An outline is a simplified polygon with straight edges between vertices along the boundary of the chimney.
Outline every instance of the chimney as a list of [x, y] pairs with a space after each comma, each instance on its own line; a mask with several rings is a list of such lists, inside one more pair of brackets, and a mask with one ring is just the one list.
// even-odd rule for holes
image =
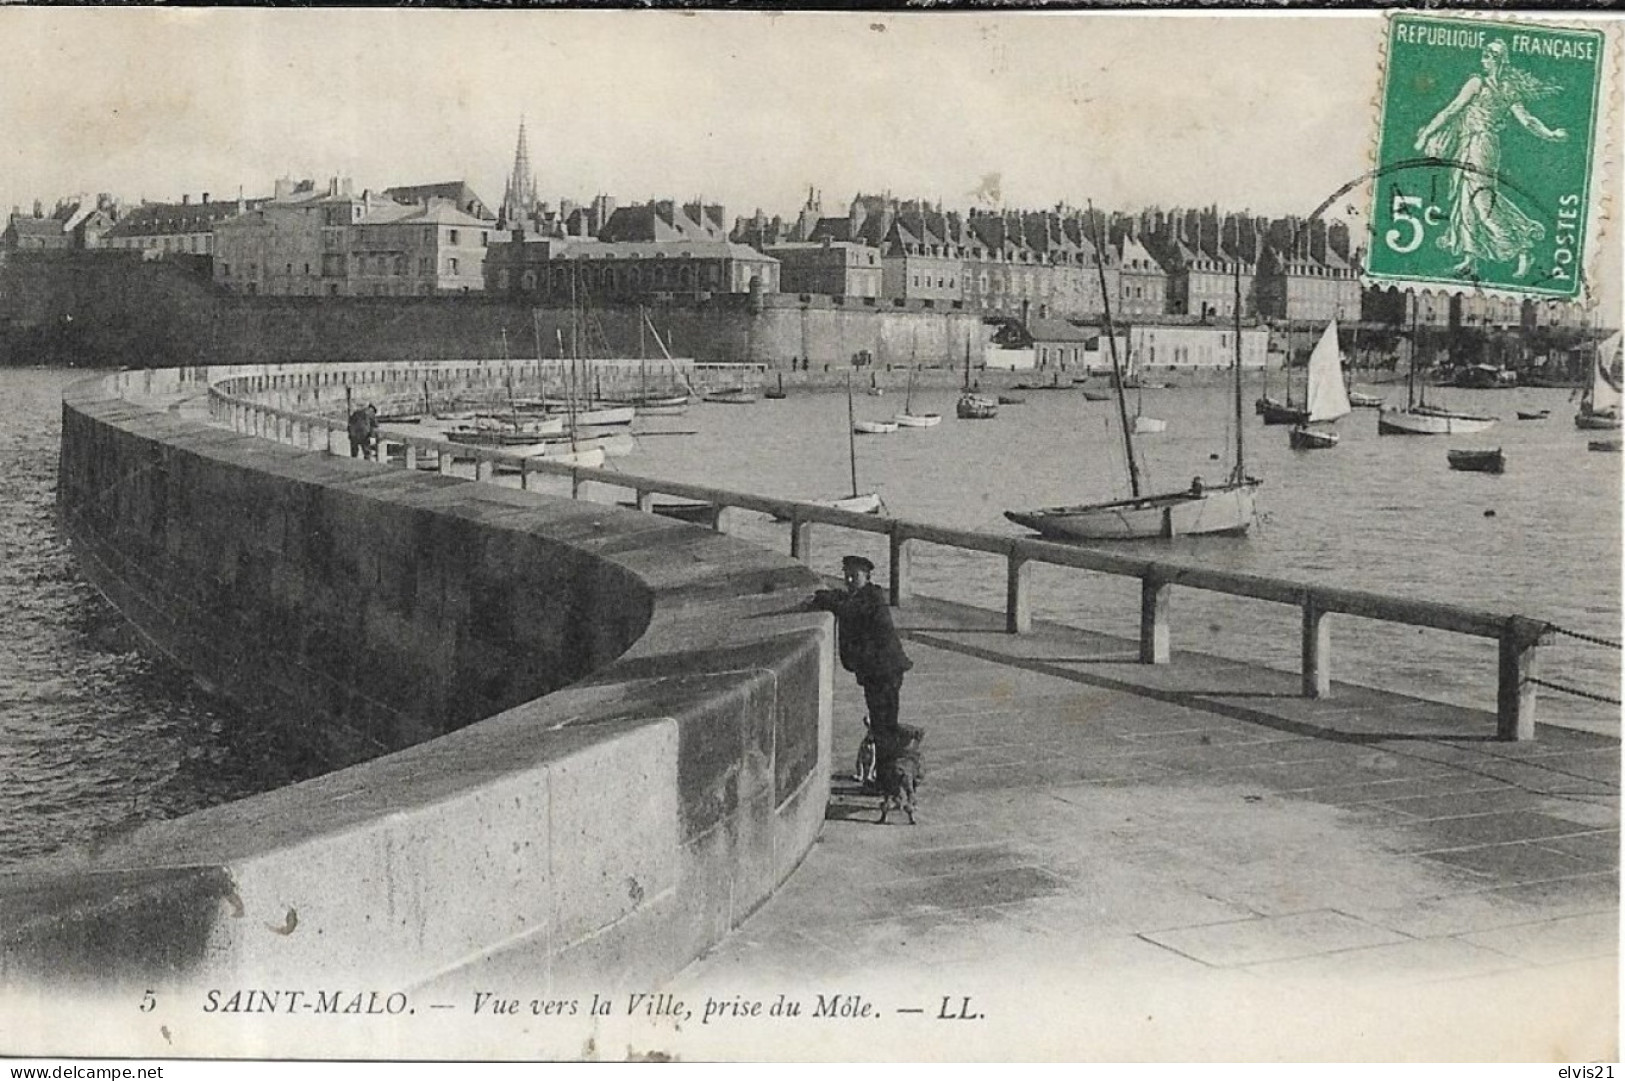
[[189, 193], [183, 193], [182, 198], [181, 205], [186, 206], [190, 205], [190, 198]]
[[210, 193], [206, 192], [203, 192], [201, 198], [202, 203], [206, 205], [210, 203]]

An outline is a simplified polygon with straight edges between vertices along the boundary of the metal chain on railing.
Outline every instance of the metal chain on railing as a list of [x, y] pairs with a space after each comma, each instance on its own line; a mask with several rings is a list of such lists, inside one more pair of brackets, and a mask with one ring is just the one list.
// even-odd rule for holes
[[[1621, 699], [1556, 683], [1530, 676], [1525, 678], [1528, 683], [1577, 697], [1608, 704], [1622, 705]], [[1622, 648], [1622, 643], [1562, 627], [1548, 622], [1544, 628], [1549, 632], [1578, 640], [1590, 644], [1617, 650]]]
[[1547, 622], [1546, 629], [1551, 632], [1569, 637], [1592, 644], [1615, 649], [1621, 649], [1623, 643], [1564, 628]]
[[1571, 695], [1603, 703], [1618, 705], [1622, 704], [1620, 699], [1582, 690], [1533, 677], [1526, 677], [1524, 682]]

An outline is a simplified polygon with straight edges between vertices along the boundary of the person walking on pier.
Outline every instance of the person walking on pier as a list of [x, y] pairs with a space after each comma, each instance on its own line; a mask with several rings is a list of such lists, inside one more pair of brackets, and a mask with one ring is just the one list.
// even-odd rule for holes
[[377, 422], [377, 410], [375, 405], [370, 404], [355, 410], [349, 415], [347, 426], [351, 457], [363, 457], [370, 460], [376, 458]]
[[812, 607], [832, 612], [836, 618], [839, 655], [843, 668], [853, 673], [864, 693], [872, 730], [878, 739], [895, 733], [899, 726], [900, 692], [904, 673], [912, 667], [893, 624], [886, 596], [880, 587], [870, 582], [874, 564], [863, 556], [849, 555], [841, 560], [846, 589], [822, 589], [815, 592], [810, 602]]

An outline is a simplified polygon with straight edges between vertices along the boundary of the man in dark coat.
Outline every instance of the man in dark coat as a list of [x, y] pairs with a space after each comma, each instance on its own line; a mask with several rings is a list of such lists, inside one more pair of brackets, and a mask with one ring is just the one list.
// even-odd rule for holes
[[903, 675], [913, 665], [904, 653], [892, 621], [885, 593], [870, 581], [874, 564], [863, 556], [848, 555], [842, 561], [845, 590], [817, 590], [810, 601], [813, 607], [833, 612], [836, 618], [839, 655], [843, 667], [854, 674], [865, 695], [871, 727], [878, 741], [896, 735]]
[[376, 405], [370, 404], [353, 411], [349, 416], [347, 425], [351, 457], [362, 456], [370, 460], [376, 457], [377, 414]]

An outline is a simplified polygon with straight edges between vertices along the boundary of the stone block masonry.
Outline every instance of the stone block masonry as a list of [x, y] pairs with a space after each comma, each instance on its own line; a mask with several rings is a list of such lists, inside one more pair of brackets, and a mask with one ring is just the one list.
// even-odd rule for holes
[[646, 991], [720, 939], [786, 879], [816, 838], [828, 797], [832, 629], [825, 615], [798, 610], [815, 577], [800, 564], [685, 523], [275, 445], [185, 419], [161, 405], [234, 373], [196, 368], [103, 377], [74, 386], [65, 398], [59, 513], [83, 570], [146, 637], [266, 723], [288, 724], [336, 770], [301, 784], [142, 829], [93, 853], [0, 873], [0, 997], [77, 987], [105, 994], [126, 984], [183, 993], [207, 986], [366, 986], [437, 995], [516, 965], [538, 982]]

